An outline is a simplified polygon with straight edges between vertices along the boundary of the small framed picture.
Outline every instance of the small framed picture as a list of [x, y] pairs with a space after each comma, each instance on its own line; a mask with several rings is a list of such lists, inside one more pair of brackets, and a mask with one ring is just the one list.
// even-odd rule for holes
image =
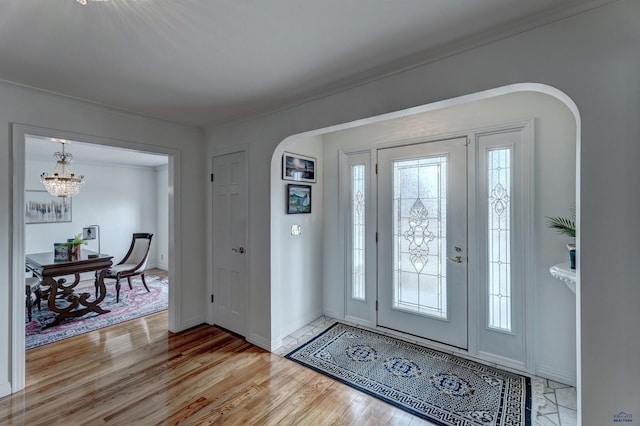
[[316, 182], [316, 158], [285, 152], [283, 153], [282, 168], [282, 180], [289, 180], [305, 182]]
[[64, 261], [68, 261], [69, 259], [69, 246], [65, 245], [61, 243], [54, 243], [54, 262]]
[[287, 184], [287, 214], [300, 214], [311, 213], [311, 186], [309, 185]]

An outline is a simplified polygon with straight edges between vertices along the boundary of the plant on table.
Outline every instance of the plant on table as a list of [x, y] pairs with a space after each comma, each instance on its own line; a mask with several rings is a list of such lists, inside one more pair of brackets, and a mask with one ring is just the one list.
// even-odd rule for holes
[[[571, 217], [546, 217], [548, 227], [553, 229], [559, 234], [574, 238], [576, 237], [576, 229], [575, 206], [571, 206]], [[571, 269], [575, 269], [575, 243], [566, 244], [570, 252], [570, 265]]]
[[81, 257], [80, 256], [80, 246], [83, 244], [87, 245], [89, 243], [82, 238], [82, 234], [76, 234], [73, 239], [68, 239], [66, 243], [62, 243], [62, 245], [69, 246], [70, 254], [72, 254], [77, 258]]

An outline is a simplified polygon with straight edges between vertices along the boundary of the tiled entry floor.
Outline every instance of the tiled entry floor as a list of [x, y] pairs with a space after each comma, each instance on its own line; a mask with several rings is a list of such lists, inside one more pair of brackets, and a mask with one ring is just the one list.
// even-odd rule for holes
[[577, 425], [577, 396], [575, 388], [567, 385], [551, 381], [543, 378], [545, 386], [543, 393], [545, 400], [545, 404], [539, 409], [534, 418], [538, 425], [559, 425], [563, 426], [570, 425]]
[[[575, 388], [549, 380], [540, 378], [532, 378], [532, 383], [536, 382], [540, 386], [532, 385], [534, 406], [540, 407], [533, 415], [532, 420], [535, 425], [546, 426], [577, 426], [577, 397]], [[284, 338], [282, 346], [273, 353], [283, 356], [320, 333], [336, 322], [333, 318], [322, 316]]]

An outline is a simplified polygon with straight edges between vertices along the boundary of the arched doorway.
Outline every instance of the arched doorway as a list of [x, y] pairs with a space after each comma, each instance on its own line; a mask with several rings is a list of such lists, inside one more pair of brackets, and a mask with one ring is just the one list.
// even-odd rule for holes
[[[551, 87], [537, 84], [517, 84], [314, 131], [288, 137], [278, 147], [272, 156], [271, 205], [271, 265], [272, 335], [275, 341], [312, 320], [320, 313], [374, 328], [378, 326], [375, 307], [370, 304], [358, 315], [348, 312], [346, 291], [349, 272], [344, 260], [349, 258], [344, 240], [346, 220], [340, 205], [346, 203], [340, 191], [345, 184], [341, 166], [345, 161], [343, 154], [360, 153], [386, 146], [401, 145], [436, 137], [444, 137], [524, 119], [532, 119], [537, 151], [531, 161], [542, 155], [561, 159], [552, 165], [536, 164], [534, 197], [546, 200], [533, 216], [532, 235], [536, 237], [534, 276], [530, 277], [532, 285], [525, 288], [526, 309], [521, 314], [526, 323], [524, 334], [526, 352], [522, 356], [522, 369], [566, 383], [577, 383], [576, 362], [579, 357], [575, 336], [579, 336], [578, 298], [548, 274], [548, 268], [565, 255], [562, 241], [544, 226], [544, 216], [564, 213], [575, 200], [578, 221], [580, 208], [576, 167], [578, 163], [580, 118], [575, 104], [563, 93]], [[317, 158], [319, 180], [312, 185], [314, 207], [311, 215], [302, 217], [287, 215], [284, 210], [286, 181], [281, 180], [282, 154], [286, 151]], [[483, 352], [479, 334], [469, 327], [469, 347], [460, 353], [476, 356]], [[549, 107], [563, 113], [562, 123], [552, 129], [543, 124]], [[474, 314], [481, 296], [471, 294], [469, 313]], [[560, 192], [549, 183], [559, 180], [567, 184]], [[289, 235], [293, 226], [302, 227], [301, 235]], [[559, 352], [557, 343], [567, 342], [567, 335], [574, 336]], [[566, 167], [561, 174], [555, 174], [559, 166]], [[289, 279], [290, 272], [303, 279]], [[570, 324], [567, 330], [559, 330], [563, 325]], [[545, 349], [553, 346], [554, 354]], [[557, 331], [545, 334], [544, 330]]]

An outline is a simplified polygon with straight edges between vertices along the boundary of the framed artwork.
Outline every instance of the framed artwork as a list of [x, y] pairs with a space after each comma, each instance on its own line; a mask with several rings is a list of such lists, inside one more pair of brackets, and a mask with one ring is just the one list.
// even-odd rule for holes
[[70, 249], [68, 245], [64, 245], [61, 243], [54, 243], [54, 262], [59, 261], [69, 261], [70, 259]]
[[309, 185], [287, 184], [287, 214], [298, 214], [311, 213], [311, 186]]
[[316, 182], [316, 158], [285, 152], [283, 153], [282, 168], [282, 180], [289, 180], [305, 182]]
[[25, 224], [50, 223], [72, 222], [72, 203], [71, 198], [62, 198], [56, 197], [50, 194], [45, 190], [25, 190]]

